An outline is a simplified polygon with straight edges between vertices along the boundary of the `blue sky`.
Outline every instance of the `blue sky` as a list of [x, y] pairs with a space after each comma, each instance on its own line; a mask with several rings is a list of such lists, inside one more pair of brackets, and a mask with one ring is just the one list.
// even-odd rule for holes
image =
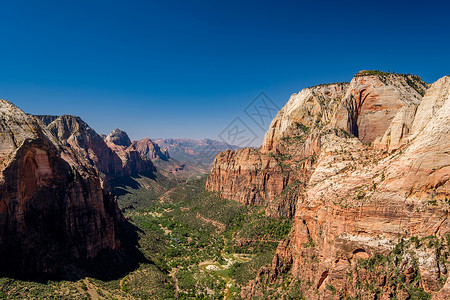
[[118, 127], [128, 132], [131, 138], [158, 137], [216, 138], [235, 117], [241, 117], [258, 135], [257, 143], [261, 141], [264, 132], [245, 118], [244, 109], [261, 91], [265, 92], [279, 107], [283, 106], [291, 94], [311, 85], [330, 82], [349, 81], [356, 72], [362, 69], [377, 69], [417, 74], [429, 83], [450, 73], [450, 40], [448, 14], [450, 6], [447, 1], [332, 1], [157, 1], [22, 1], [2, 1], [0, 9], [0, 98], [9, 100], [27, 112], [35, 114], [68, 114], [79, 115], [100, 133], [106, 133]]

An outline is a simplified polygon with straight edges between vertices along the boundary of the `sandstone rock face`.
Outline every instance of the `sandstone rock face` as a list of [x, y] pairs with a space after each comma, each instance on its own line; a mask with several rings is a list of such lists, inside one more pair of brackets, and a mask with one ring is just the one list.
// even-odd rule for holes
[[139, 152], [135, 150], [130, 147], [126, 147], [118, 145], [111, 143], [107, 143], [107, 145], [120, 159], [122, 163], [121, 167], [124, 175], [128, 176], [129, 175], [140, 173], [150, 172], [156, 170], [151, 160], [147, 159], [142, 159], [142, 158]]
[[[296, 132], [293, 139], [284, 140], [282, 145], [286, 152], [262, 153], [256, 149], [247, 148], [234, 151], [228, 150], [217, 155], [206, 184], [208, 190], [221, 192], [222, 197], [238, 201], [245, 204], [262, 205], [268, 205], [268, 215], [279, 217], [293, 217], [298, 196], [297, 191], [302, 189], [320, 147], [320, 142], [315, 135], [307, 135], [307, 129], [300, 127]], [[292, 154], [285, 155], [290, 150]]]
[[119, 242], [116, 236], [117, 223], [122, 218], [114, 199], [103, 192], [97, 170], [77, 157], [66, 143], [60, 143], [38, 118], [28, 115], [7, 101], [0, 99], [0, 141], [0, 268], [5, 274], [23, 276], [50, 275], [58, 271], [68, 261], [78, 258], [93, 258], [103, 250], [111, 250], [119, 247]]
[[[406, 238], [413, 237], [424, 238], [429, 236], [446, 237], [450, 232], [450, 225], [448, 221], [448, 200], [450, 193], [450, 155], [448, 151], [450, 144], [450, 101], [447, 100], [429, 120], [428, 124], [400, 151], [392, 154], [375, 152], [371, 147], [362, 145], [358, 140], [344, 141], [331, 136], [324, 136], [322, 142], [322, 152], [314, 171], [311, 176], [302, 199], [298, 202], [290, 244], [292, 251], [287, 257], [287, 261], [292, 260], [292, 274], [313, 283], [316, 288], [307, 292], [314, 299], [314, 290], [324, 297], [327, 293], [325, 286], [331, 285], [344, 291], [344, 294], [354, 297], [358, 289], [354, 282], [350, 281], [347, 274], [355, 270], [360, 255], [370, 257], [377, 253], [390, 253], [400, 237]], [[438, 256], [432, 251], [425, 253], [411, 249], [419, 259], [415, 270], [421, 275], [420, 285], [427, 293], [436, 293], [442, 286], [437, 279], [445, 276], [447, 266], [438, 266]], [[380, 289], [390, 293], [389, 286], [381, 284]], [[307, 256], [315, 256], [319, 260], [315, 262], [309, 261]], [[312, 240], [314, 247], [305, 247]], [[412, 259], [405, 258], [407, 264], [411, 264]], [[427, 91], [425, 100], [431, 98]]]
[[419, 133], [429, 122], [437, 112], [444, 104], [448, 99], [450, 92], [450, 76], [445, 76], [434, 83], [430, 86], [421, 103], [414, 118], [414, 122], [412, 126], [412, 135]]
[[[287, 275], [299, 281], [304, 295], [309, 299], [327, 299], [351, 297], [373, 298], [376, 294], [383, 297], [414, 298], [419, 288], [438, 299], [449, 292], [444, 289], [440, 292], [449, 267], [440, 257], [448, 255], [450, 225], [448, 218], [450, 191], [450, 118], [449, 77], [443, 77], [428, 88], [415, 76], [364, 72], [357, 75], [342, 93], [337, 86], [328, 86], [315, 95], [328, 95], [326, 112], [321, 112], [311, 91], [305, 90], [293, 96], [272, 123], [261, 150], [249, 149], [222, 153], [217, 156], [207, 182], [207, 189], [221, 192], [223, 196], [245, 203], [266, 203], [274, 215], [295, 216], [290, 238], [280, 244], [270, 269], [261, 269], [257, 279], [244, 289], [241, 295], [246, 298], [260, 294], [266, 283], [280, 283]], [[401, 278], [403, 285], [392, 285], [394, 278]], [[431, 239], [437, 242], [418, 242]], [[433, 250], [433, 243], [440, 246]], [[248, 199], [264, 199], [255, 202]], [[273, 209], [275, 202], [279, 209]], [[414, 247], [413, 238], [418, 241]], [[427, 89], [423, 99], [421, 94]]]
[[127, 147], [131, 145], [131, 141], [126, 133], [126, 132], [116, 128], [105, 138], [105, 140], [107, 143], [111, 143], [117, 145]]
[[151, 160], [156, 159], [168, 160], [170, 157], [169, 153], [167, 150], [163, 151], [161, 149], [157, 144], [148, 138], [147, 138], [137, 141], [133, 141], [131, 147], [135, 150], [139, 152], [142, 158]]
[[375, 142], [375, 147], [378, 148], [387, 150], [391, 152], [399, 148], [407, 143], [426, 126], [431, 119], [442, 106], [447, 99], [450, 92], [449, 89], [449, 76], [445, 76], [434, 83], [430, 86], [419, 106], [406, 106], [399, 110], [382, 138], [378, 138]]
[[388, 130], [384, 133], [383, 137], [377, 137], [374, 142], [375, 148], [385, 149], [390, 152], [394, 151], [398, 149], [402, 146], [408, 141], [407, 136], [411, 134], [412, 122], [413, 122], [417, 107], [415, 105], [407, 106], [400, 108], [390, 124]]
[[[112, 132], [105, 138], [106, 144], [120, 159], [123, 162], [121, 167], [124, 175], [130, 175], [132, 174], [149, 172], [156, 170], [149, 156], [142, 155], [136, 148], [136, 144], [132, 144], [126, 132], [122, 131], [118, 129], [116, 129]], [[140, 150], [144, 150], [143, 148]]]
[[102, 175], [102, 178], [112, 178], [124, 175], [121, 160], [118, 155], [113, 152], [106, 144], [103, 140], [101, 136], [97, 134], [94, 130], [79, 117], [67, 115], [54, 118], [49, 124], [50, 119], [47, 115], [46, 117], [38, 116], [41, 120], [48, 121], [44, 123], [48, 123], [47, 128], [67, 149], [71, 149], [72, 155], [67, 155], [68, 160], [74, 157], [75, 161], [72, 163], [81, 162], [94, 166]]
[[271, 152], [283, 137], [288, 137], [292, 136], [291, 129], [294, 125], [301, 125], [310, 128], [317, 122], [329, 122], [333, 116], [330, 113], [336, 110], [336, 106], [340, 103], [350, 85], [347, 83], [336, 83], [338, 84], [321, 85], [316, 87], [303, 89], [300, 93], [292, 95], [287, 103], [278, 113], [272, 122], [266, 135], [261, 149], [263, 153]]
[[332, 116], [331, 112], [335, 110], [345, 94], [348, 83], [337, 84], [323, 85], [303, 90], [298, 94], [294, 94], [272, 122], [266, 135], [261, 150], [251, 149], [241, 149], [234, 152], [228, 151], [221, 153], [216, 157], [207, 182], [206, 188], [213, 191], [220, 191], [223, 197], [247, 204], [267, 204], [269, 207], [268, 214], [274, 216], [293, 217], [298, 196], [298, 190], [303, 189], [313, 164], [320, 151], [320, 137], [310, 129], [314, 126], [324, 126], [330, 122]]
[[365, 143], [370, 143], [384, 134], [398, 110], [404, 107], [418, 107], [422, 97], [421, 93], [425, 92], [427, 85], [416, 76], [410, 76], [395, 74], [367, 75], [367, 72], [362, 71], [355, 75], [345, 96], [335, 114], [334, 120], [335, 126], [342, 128], [351, 133]]
[[[222, 192], [223, 196], [240, 202], [257, 204], [268, 203], [273, 208], [268, 211], [280, 216], [290, 216], [295, 209], [296, 199], [292, 199], [292, 193], [282, 194], [282, 191], [292, 184], [298, 187], [300, 182], [304, 183], [307, 178], [313, 162], [321, 149], [320, 135], [326, 130], [332, 130], [338, 135], [343, 135], [340, 129], [359, 137], [362, 142], [372, 142], [377, 137], [381, 138], [400, 109], [404, 112], [399, 122], [413, 122], [411, 116], [419, 104], [426, 86], [418, 77], [394, 74], [368, 75], [363, 71], [356, 75], [350, 83], [342, 83], [323, 85], [305, 89], [293, 95], [273, 120], [266, 135], [261, 149], [248, 156], [244, 150], [238, 151], [225, 157], [218, 155], [212, 168], [207, 183], [207, 189]], [[284, 202], [290, 208], [282, 208]], [[401, 139], [392, 134], [392, 138]]]

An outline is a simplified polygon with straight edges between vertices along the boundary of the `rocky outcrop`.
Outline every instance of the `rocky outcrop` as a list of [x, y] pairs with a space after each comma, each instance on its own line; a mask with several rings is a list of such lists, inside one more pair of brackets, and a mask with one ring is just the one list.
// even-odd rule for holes
[[352, 80], [345, 96], [337, 110], [334, 117], [334, 125], [344, 129], [365, 143], [371, 143], [378, 137], [383, 136], [399, 109], [403, 108], [411, 110], [417, 107], [427, 86], [419, 77], [411, 75], [394, 74], [390, 74], [378, 72], [360, 71]]
[[[448, 217], [450, 186], [450, 155], [448, 151], [450, 144], [450, 100], [448, 94], [446, 102], [439, 108], [421, 131], [415, 135], [401, 151], [391, 154], [377, 152], [355, 139], [347, 141], [324, 135], [322, 142], [322, 153], [298, 205], [290, 240], [291, 252], [281, 251], [279, 261], [292, 261], [292, 274], [312, 284], [314, 288], [304, 289], [309, 298], [323, 297], [332, 297], [326, 287], [330, 285], [343, 292], [339, 295], [355, 297], [360, 293], [367, 292], [357, 285], [363, 272], [367, 272], [358, 265], [359, 259], [373, 260], [374, 255], [385, 255], [385, 259], [393, 263], [397, 259], [403, 259], [402, 265], [396, 266], [401, 272], [419, 274], [414, 280], [405, 279], [405, 285], [412, 288], [392, 287], [385, 281], [377, 283], [380, 291], [386, 295], [393, 294], [411, 293], [413, 285], [431, 294], [438, 292], [442, 285], [438, 278], [445, 278], [448, 266], [440, 262], [439, 256], [448, 255], [447, 250], [429, 248], [425, 242], [420, 248], [410, 245], [401, 251], [393, 251], [399, 242], [399, 238], [423, 240], [431, 238], [448, 247], [446, 239], [450, 232]], [[430, 95], [434, 89], [429, 90], [420, 105], [427, 106], [436, 100]], [[371, 272], [382, 276], [388, 264]], [[273, 264], [273, 272], [284, 263]], [[371, 285], [376, 277], [365, 280]], [[313, 255], [317, 260], [311, 262]]]
[[7, 101], [0, 100], [0, 229], [0, 269], [4, 274], [22, 276], [50, 276], [61, 270], [67, 262], [76, 259], [96, 257], [101, 251], [117, 249], [120, 244], [117, 237], [117, 223], [122, 218], [114, 199], [103, 192], [98, 172], [92, 165], [82, 160], [69, 144], [61, 143], [39, 119], [25, 113]]
[[[82, 164], [89, 164], [96, 168], [100, 173], [103, 180], [119, 177], [124, 175], [124, 171], [122, 167], [121, 159], [108, 147], [100, 135], [79, 117], [68, 115], [64, 115], [53, 119], [47, 126], [47, 129], [56, 137], [59, 142], [63, 144], [66, 148], [71, 150], [71, 155], [67, 155], [66, 160], [74, 159], [73, 164], [81, 163]], [[52, 119], [39, 117], [42, 120], [50, 121]]]
[[[278, 203], [278, 215], [289, 216], [290, 208], [294, 205], [294, 223], [289, 239], [280, 244], [271, 267], [260, 271], [258, 278], [243, 290], [241, 296], [248, 298], [282, 282], [284, 278], [291, 276], [291, 282], [299, 284], [307, 299], [359, 297], [365, 298], [382, 297], [413, 298], [430, 293], [439, 299], [449, 264], [440, 258], [450, 254], [450, 226], [448, 218], [450, 191], [450, 152], [450, 120], [449, 77], [444, 77], [429, 87], [415, 76], [366, 71], [357, 74], [344, 92], [338, 92], [337, 86], [328, 86], [319, 92], [305, 90], [293, 96], [273, 121], [261, 149], [222, 153], [217, 156], [207, 183], [207, 189], [221, 192], [223, 196], [246, 203], [255, 195], [265, 199], [256, 203], [267, 203], [269, 212], [273, 210], [273, 203]], [[330, 95], [326, 101], [330, 104], [323, 113], [316, 104], [323, 95]], [[279, 163], [271, 163], [269, 157], [274, 159]], [[260, 161], [262, 168], [255, 167]], [[264, 178], [261, 185], [258, 178]]]
[[131, 147], [135, 150], [139, 152], [140, 156], [144, 159], [148, 159], [152, 160], [157, 159], [165, 160], [167, 161], [170, 157], [169, 153], [166, 148], [165, 151], [162, 151], [158, 144], [154, 142], [150, 139], [146, 138], [138, 141], [134, 141], [131, 145]]
[[114, 144], [120, 146], [127, 147], [131, 145], [131, 141], [126, 132], [123, 131], [117, 128], [116, 127], [105, 139], [105, 141], [108, 143]]
[[303, 188], [311, 168], [320, 148], [320, 142], [315, 135], [306, 137], [302, 126], [293, 139], [284, 140], [284, 145], [292, 150], [292, 154], [284, 155], [285, 152], [263, 153], [256, 149], [247, 148], [234, 151], [228, 150], [217, 155], [206, 184], [207, 190], [219, 191], [222, 197], [238, 201], [245, 204], [260, 205], [268, 205], [268, 215], [280, 217], [292, 217], [295, 211], [295, 207], [298, 197], [297, 191]]
[[385, 134], [381, 137], [375, 140], [375, 147], [381, 149], [387, 150], [390, 152], [394, 151], [406, 144], [428, 124], [431, 119], [442, 106], [447, 99], [450, 92], [449, 90], [449, 77], [445, 76], [434, 83], [430, 86], [419, 106], [411, 106], [403, 107], [398, 111]]
[[412, 127], [412, 135], [419, 133], [424, 127], [428, 125], [432, 118], [437, 114], [438, 110], [445, 104], [448, 99], [450, 92], [450, 76], [445, 76], [440, 79], [431, 85], [427, 91], [420, 105], [417, 110]]
[[151, 160], [148, 156], [143, 155], [135, 148], [135, 144], [132, 144], [127, 134], [119, 129], [116, 129], [112, 132], [105, 138], [106, 144], [120, 159], [122, 163], [121, 167], [123, 171], [124, 175], [128, 175], [155, 171], [155, 168]]
[[261, 149], [243, 149], [235, 151], [227, 151], [217, 155], [207, 181], [206, 188], [213, 191], [220, 191], [223, 197], [247, 204], [268, 205], [268, 213], [272, 216], [292, 217], [294, 215], [296, 203], [298, 199], [298, 190], [302, 189], [307, 181], [313, 164], [320, 152], [320, 136], [311, 130], [314, 126], [323, 127], [331, 121], [332, 114], [346, 93], [347, 83], [337, 83], [339, 84], [322, 85], [306, 89], [297, 94], [292, 95], [285, 107], [283, 107], [272, 122], [266, 135]]
[[[92, 166], [98, 171], [101, 178], [103, 188], [109, 191], [111, 190], [110, 181], [120, 177], [127, 176], [134, 174], [154, 171], [155, 168], [149, 157], [144, 157], [133, 147], [127, 134], [119, 129], [116, 129], [104, 138], [100, 135], [79, 117], [67, 115], [61, 116], [37, 116], [43, 123], [47, 125], [47, 129], [66, 149], [70, 149], [71, 155], [65, 155], [65, 159], [70, 160], [74, 160], [72, 164], [87, 164]], [[118, 144], [111, 142], [116, 141]]]
[[383, 136], [399, 110], [405, 111], [403, 120], [416, 110], [426, 86], [417, 76], [412, 75], [390, 74], [377, 72], [363, 71], [354, 76], [350, 83], [325, 84], [302, 90], [300, 93], [292, 95], [288, 102], [278, 113], [272, 122], [267, 132], [261, 149], [254, 151], [252, 156], [247, 156], [243, 150], [228, 155], [231, 159], [218, 155], [212, 168], [207, 183], [207, 190], [221, 191], [223, 196], [243, 203], [268, 204], [270, 215], [291, 217], [295, 209], [296, 198], [291, 191], [292, 187], [297, 189], [308, 180], [312, 164], [321, 150], [321, 136], [328, 130], [339, 136], [355, 135], [363, 142], [370, 143], [378, 136]]
[[267, 133], [266, 132], [261, 151], [266, 154], [271, 151], [282, 142], [282, 138], [289, 138], [293, 136], [292, 131], [293, 127], [303, 126], [305, 128], [311, 128], [317, 123], [328, 123], [333, 116], [332, 113], [336, 110], [336, 106], [340, 104], [348, 89], [349, 83], [336, 83], [334, 84], [325, 84], [305, 89], [298, 93], [291, 96], [287, 103], [278, 113], [272, 122]]

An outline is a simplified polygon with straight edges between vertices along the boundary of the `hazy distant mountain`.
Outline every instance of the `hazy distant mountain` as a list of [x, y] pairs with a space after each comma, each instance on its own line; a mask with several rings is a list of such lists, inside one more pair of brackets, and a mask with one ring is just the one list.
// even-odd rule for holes
[[167, 149], [171, 157], [181, 162], [189, 163], [203, 166], [208, 171], [214, 160], [215, 156], [219, 153], [228, 149], [233, 150], [239, 149], [240, 147], [215, 140], [210, 139], [194, 140], [183, 138], [160, 138], [152, 140], [159, 145], [161, 149]]

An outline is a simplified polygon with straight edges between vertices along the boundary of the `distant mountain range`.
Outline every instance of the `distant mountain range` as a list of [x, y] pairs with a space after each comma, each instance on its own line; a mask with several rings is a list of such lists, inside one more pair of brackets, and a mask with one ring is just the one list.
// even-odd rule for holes
[[195, 166], [198, 168], [203, 169], [203, 173], [208, 173], [216, 155], [220, 152], [224, 151], [228, 149], [232, 150], [236, 150], [240, 148], [239, 146], [231, 145], [220, 141], [209, 139], [196, 140], [181, 138], [157, 138], [152, 140], [162, 149], [168, 151], [170, 157], [180, 162], [186, 163], [189, 165]]

